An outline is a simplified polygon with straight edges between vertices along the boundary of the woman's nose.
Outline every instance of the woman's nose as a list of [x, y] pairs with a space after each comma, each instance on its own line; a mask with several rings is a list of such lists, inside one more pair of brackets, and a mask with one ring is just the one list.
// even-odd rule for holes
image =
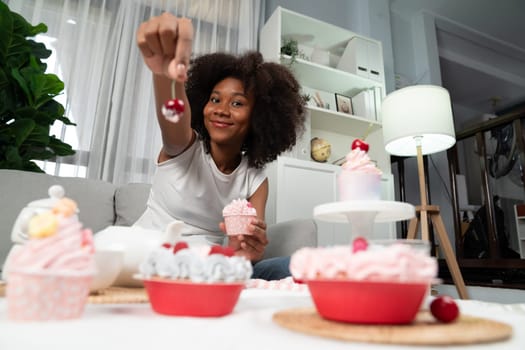
[[230, 110], [229, 105], [230, 104], [221, 102], [222, 103], [217, 104], [215, 109], [215, 113], [226, 116], [230, 114]]

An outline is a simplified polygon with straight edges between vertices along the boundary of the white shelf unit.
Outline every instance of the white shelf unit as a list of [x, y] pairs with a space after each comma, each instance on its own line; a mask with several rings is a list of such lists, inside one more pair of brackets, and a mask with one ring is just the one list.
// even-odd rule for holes
[[519, 205], [514, 205], [514, 211], [516, 227], [516, 231], [518, 240], [520, 257], [525, 259], [525, 205], [521, 204], [517, 204]]
[[[332, 66], [313, 62], [307, 59], [296, 57], [292, 60], [290, 56], [282, 55], [280, 51], [285, 40], [294, 39], [298, 41], [301, 51], [307, 48], [318, 50], [328, 53], [336, 61], [343, 53], [349, 41], [357, 37], [363, 38], [378, 45], [379, 60], [383, 65], [381, 42], [361, 36], [353, 32], [336, 26], [283, 8], [278, 6], [261, 30], [259, 50], [266, 59], [286, 65], [293, 71], [299, 82], [303, 87], [329, 93], [335, 98], [335, 93], [350, 97], [364, 90], [379, 89], [381, 99], [385, 96], [384, 76], [379, 80], [375, 80], [335, 68], [336, 62]], [[380, 120], [371, 119], [361, 115], [348, 114], [337, 112], [334, 104], [328, 109], [308, 105], [308, 120], [305, 133], [296, 147], [302, 150], [292, 152], [292, 156], [310, 161], [310, 141], [314, 136], [326, 139], [332, 145], [332, 156], [328, 160], [328, 164], [347, 154], [354, 138], [360, 138], [368, 134], [366, 141], [371, 145], [370, 156], [385, 173], [390, 173], [390, 158], [384, 149]], [[380, 107], [380, 101], [376, 101], [376, 107]]]
[[[270, 192], [267, 211], [267, 222], [272, 223], [297, 218], [313, 218], [313, 207], [320, 204], [337, 200], [336, 176], [341, 168], [330, 163], [343, 157], [349, 152], [352, 141], [356, 138], [361, 138], [367, 134], [366, 142], [370, 144], [369, 157], [375, 161], [384, 174], [384, 200], [393, 200], [393, 184], [390, 165], [390, 157], [384, 149], [380, 118], [371, 119], [361, 115], [346, 114], [336, 111], [335, 102], [330, 109], [308, 105], [305, 132], [294, 149], [268, 166], [267, 171], [270, 182]], [[326, 93], [335, 100], [335, 93], [350, 97], [364, 90], [375, 90], [381, 97], [373, 101], [377, 110], [380, 106], [380, 100], [385, 94], [385, 86], [384, 79], [373, 79], [336, 68], [338, 60], [345, 50], [349, 41], [356, 37], [360, 37], [377, 44], [380, 64], [382, 66], [382, 48], [380, 42], [364, 37], [350, 31], [283, 8], [278, 6], [261, 30], [259, 50], [267, 60], [283, 64], [291, 68], [302, 87]], [[348, 225], [318, 222], [320, 235], [319, 240], [320, 245], [348, 243]], [[300, 52], [319, 50], [331, 58], [322, 63], [311, 62], [311, 57], [292, 57], [280, 54], [281, 47], [287, 39], [297, 39]], [[326, 163], [315, 162], [310, 157], [310, 141], [314, 136], [327, 140], [331, 145], [331, 155]], [[380, 236], [389, 237], [395, 235], [395, 225], [381, 223]]]

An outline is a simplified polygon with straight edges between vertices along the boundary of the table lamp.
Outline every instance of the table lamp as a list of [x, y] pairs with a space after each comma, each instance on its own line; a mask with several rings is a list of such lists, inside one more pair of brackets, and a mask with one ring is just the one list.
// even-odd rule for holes
[[429, 240], [428, 219], [429, 217], [436, 230], [448, 266], [460, 297], [464, 299], [468, 298], [466, 288], [454, 253], [439, 211], [439, 207], [428, 204], [425, 188], [426, 182], [423, 161], [423, 155], [436, 153], [452, 147], [455, 143], [455, 134], [450, 97], [448, 91], [442, 87], [430, 85], [414, 85], [397, 90], [386, 96], [381, 105], [382, 126], [386, 152], [390, 154], [400, 156], [416, 156], [417, 160], [421, 205], [416, 207], [417, 216], [410, 221], [407, 238], [414, 239], [419, 225], [421, 225], [421, 235], [423, 240]]

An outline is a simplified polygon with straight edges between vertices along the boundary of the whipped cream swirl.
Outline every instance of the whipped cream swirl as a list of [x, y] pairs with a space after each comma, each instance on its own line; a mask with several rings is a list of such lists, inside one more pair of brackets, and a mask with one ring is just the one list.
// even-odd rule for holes
[[368, 153], [358, 148], [356, 148], [348, 153], [346, 156], [346, 160], [342, 167], [343, 171], [356, 171], [368, 173], [373, 174], [382, 174], [381, 170], [377, 168], [375, 164], [368, 155]]
[[214, 254], [208, 255], [210, 247], [190, 247], [186, 249], [182, 249], [173, 254], [171, 249], [160, 247], [150, 253], [150, 255], [139, 265], [139, 270], [143, 277], [147, 278], [156, 277], [171, 279], [186, 279], [195, 282], [205, 282], [209, 283], [220, 282], [233, 282], [246, 281], [251, 277], [252, 271], [252, 266], [250, 262], [243, 257], [235, 256], [230, 257], [220, 254]]
[[248, 200], [244, 199], [234, 199], [231, 203], [224, 207], [223, 212], [223, 216], [248, 215], [256, 216], [256, 210]]

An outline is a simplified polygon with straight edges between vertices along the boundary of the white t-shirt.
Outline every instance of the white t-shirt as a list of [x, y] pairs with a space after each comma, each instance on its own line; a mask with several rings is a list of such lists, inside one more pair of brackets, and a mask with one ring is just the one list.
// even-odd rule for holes
[[150, 229], [164, 231], [167, 225], [176, 219], [186, 222], [182, 234], [187, 241], [205, 243], [222, 244], [225, 236], [219, 228], [219, 223], [223, 221], [222, 209], [234, 199], [242, 198], [246, 199], [252, 196], [266, 178], [263, 170], [248, 167], [248, 159], [243, 157], [238, 167], [230, 174], [224, 174], [217, 167], [210, 154], [205, 153], [202, 141], [196, 140], [189, 148], [180, 155], [158, 164], [147, 204], [147, 209], [134, 225]]

